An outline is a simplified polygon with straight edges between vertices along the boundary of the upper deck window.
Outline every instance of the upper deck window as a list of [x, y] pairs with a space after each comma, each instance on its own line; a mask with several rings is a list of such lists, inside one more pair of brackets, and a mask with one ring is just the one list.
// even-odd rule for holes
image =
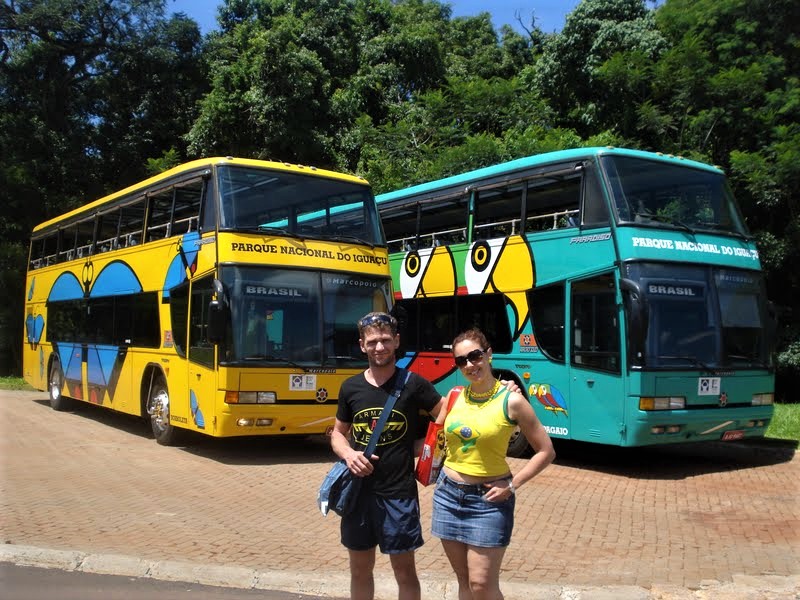
[[641, 226], [668, 227], [694, 231], [717, 232], [745, 236], [747, 232], [735, 201], [723, 174], [673, 163], [618, 156], [604, 156], [601, 161], [611, 187], [619, 224], [634, 223]]
[[340, 180], [291, 172], [242, 167], [227, 166], [219, 168], [218, 183], [220, 194], [220, 228], [264, 232], [322, 239], [336, 239], [380, 245], [385, 243], [372, 193], [369, 186]]

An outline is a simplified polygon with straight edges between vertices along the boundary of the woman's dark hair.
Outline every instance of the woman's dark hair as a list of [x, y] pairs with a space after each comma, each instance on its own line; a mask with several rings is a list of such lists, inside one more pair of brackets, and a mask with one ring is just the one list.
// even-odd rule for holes
[[483, 332], [476, 328], [471, 328], [461, 333], [455, 337], [452, 343], [451, 350], [452, 352], [454, 350], [456, 345], [464, 341], [469, 340], [473, 341], [479, 345], [481, 349], [486, 350], [490, 347], [487, 339]]

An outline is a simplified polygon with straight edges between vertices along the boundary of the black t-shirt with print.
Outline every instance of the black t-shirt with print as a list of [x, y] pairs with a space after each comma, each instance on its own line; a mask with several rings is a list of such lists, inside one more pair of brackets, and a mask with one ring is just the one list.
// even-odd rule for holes
[[[414, 441], [419, 437], [420, 423], [420, 410], [431, 411], [442, 397], [429, 381], [414, 373], [411, 374], [386, 423], [374, 453], [380, 458], [372, 463], [376, 469], [364, 481], [365, 490], [370, 490], [381, 496], [393, 498], [412, 498], [417, 496], [417, 487], [414, 475]], [[399, 369], [380, 388], [370, 384], [362, 373], [345, 380], [341, 388], [336, 417], [342, 422], [352, 424], [352, 446], [361, 452], [365, 449], [372, 431], [390, 394], [394, 391]]]

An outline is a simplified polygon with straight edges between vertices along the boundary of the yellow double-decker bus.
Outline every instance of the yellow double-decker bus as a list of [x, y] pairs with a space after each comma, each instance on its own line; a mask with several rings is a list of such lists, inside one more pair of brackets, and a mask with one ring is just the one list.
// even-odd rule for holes
[[184, 164], [36, 226], [32, 233], [26, 289], [26, 336], [23, 363], [25, 380], [37, 389], [48, 390], [53, 409], [67, 410], [80, 400], [149, 419], [156, 440], [164, 445], [176, 444], [187, 430], [215, 436], [322, 434], [332, 428], [340, 384], [365, 366], [355, 323], [368, 311], [390, 309], [392, 296], [386, 243], [369, 183], [360, 178], [306, 166], [226, 157], [204, 159]]

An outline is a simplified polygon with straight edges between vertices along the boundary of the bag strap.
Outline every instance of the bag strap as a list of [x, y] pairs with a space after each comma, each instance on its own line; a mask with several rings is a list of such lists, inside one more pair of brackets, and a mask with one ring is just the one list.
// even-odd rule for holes
[[435, 419], [435, 423], [443, 424], [445, 419], [451, 410], [456, 401], [461, 394], [464, 388], [463, 386], [455, 386], [448, 393], [445, 406]]
[[463, 386], [454, 386], [450, 391], [448, 395], [448, 400], [446, 408], [446, 414], [449, 413], [458, 398], [463, 390]]
[[378, 440], [396, 402], [410, 376], [410, 372], [405, 369], [398, 369], [394, 391], [390, 395], [373, 430], [364, 453], [367, 457], [372, 455], [377, 446]]

